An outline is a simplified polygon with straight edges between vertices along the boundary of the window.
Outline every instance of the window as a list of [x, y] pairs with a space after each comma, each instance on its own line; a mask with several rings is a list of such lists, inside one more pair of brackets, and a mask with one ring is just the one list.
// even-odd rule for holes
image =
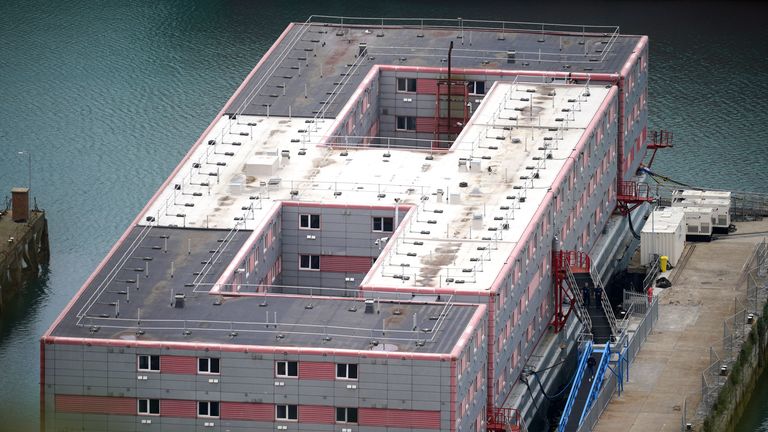
[[396, 126], [396, 130], [407, 131], [416, 131], [416, 118], [412, 116], [397, 116]]
[[481, 95], [485, 94], [485, 82], [483, 81], [468, 81], [468, 89], [470, 94], [474, 94]]
[[300, 255], [300, 269], [305, 270], [320, 270], [320, 255]]
[[138, 399], [138, 414], [143, 415], [160, 415], [160, 405], [158, 399]]
[[160, 371], [160, 355], [138, 355], [138, 371]]
[[415, 78], [397, 78], [397, 92], [416, 92], [416, 88], [417, 82]]
[[350, 364], [338, 363], [336, 370], [336, 379], [343, 379], [356, 380], [358, 377], [358, 364]]
[[198, 417], [219, 417], [219, 402], [215, 401], [199, 401], [198, 404]]
[[300, 214], [300, 229], [320, 229], [320, 214]]
[[298, 419], [298, 409], [297, 405], [276, 405], [276, 420], [292, 420], [294, 421]]
[[373, 224], [372, 231], [377, 232], [393, 232], [394, 230], [393, 217], [372, 217]]
[[298, 363], [295, 361], [277, 361], [275, 367], [275, 375], [278, 377], [298, 377]]
[[216, 374], [220, 374], [220, 359], [216, 358], [198, 358], [198, 373]]
[[342, 408], [336, 407], [336, 421], [340, 423], [357, 423], [357, 408]]

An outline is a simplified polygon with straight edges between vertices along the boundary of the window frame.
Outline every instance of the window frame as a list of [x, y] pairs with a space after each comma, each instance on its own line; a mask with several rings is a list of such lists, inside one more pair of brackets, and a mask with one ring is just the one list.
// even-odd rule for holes
[[[137, 415], [146, 416], [160, 416], [160, 399], [137, 399]], [[142, 412], [141, 407], [141, 402], [146, 402], [146, 408], [147, 408], [146, 412]], [[152, 404], [153, 400], [157, 404], [156, 408], [157, 408], [156, 412], [152, 412]]]
[[[304, 230], [321, 230], [321, 214], [303, 213], [299, 215], [299, 229]], [[306, 217], [307, 226], [304, 225], [303, 220]], [[316, 226], [314, 226], [313, 221], [316, 217]]]
[[[320, 255], [306, 254], [299, 254], [299, 270], [304, 271], [320, 271]], [[307, 266], [305, 266], [303, 261], [306, 256], [307, 258]], [[314, 259], [312, 258], [316, 258], [316, 267], [314, 267]]]
[[[336, 423], [349, 424], [358, 424], [359, 418], [358, 408], [354, 407], [336, 407], [335, 414]], [[349, 418], [352, 411], [354, 414], [354, 420], [350, 421]], [[343, 413], [343, 420], [339, 419], [341, 413]]]
[[398, 93], [417, 93], [417, 78], [399, 77], [396, 80], [396, 88]]
[[[372, 232], [389, 233], [393, 233], [395, 229], [394, 221], [394, 217], [384, 216], [372, 216]], [[391, 230], [386, 230], [386, 223], [385, 223], [388, 218], [391, 224]], [[380, 229], [376, 229], [376, 220], [380, 218]]]
[[[220, 401], [198, 401], [197, 412], [197, 417], [202, 418], [220, 418]], [[207, 414], [201, 414], [201, 408], [206, 405]], [[215, 407], [216, 415], [212, 415], [213, 407]]]
[[[212, 357], [199, 357], [198, 359], [197, 370], [198, 374], [213, 375], [220, 375], [220, 358]], [[202, 370], [201, 366], [204, 361], [207, 365], [207, 370]], [[212, 371], [214, 363], [216, 371]]]
[[[276, 378], [298, 378], [299, 373], [298, 370], [298, 361], [280, 360], [275, 361], [275, 366], [274, 373]], [[280, 364], [285, 364], [284, 369], [285, 367], [285, 374], [280, 374], [279, 370], [280, 368]], [[292, 363], [295, 364], [295, 375], [291, 375], [291, 368], [290, 366]]]
[[[143, 354], [139, 354], [137, 357], [137, 371], [144, 372], [156, 372], [154, 373], [160, 372], [160, 355]], [[147, 358], [147, 368], [141, 368], [141, 362], [142, 358]], [[153, 358], [156, 359], [156, 368], [152, 368], [154, 361], [153, 363]]]
[[[469, 80], [468, 83], [468, 94], [473, 95], [483, 95], [487, 94], [486, 85], [486, 81], [478, 80]], [[482, 85], [482, 92], [477, 92], [478, 84], [481, 83]]]
[[[336, 363], [336, 379], [339, 380], [353, 381], [357, 381], [359, 376], [359, 365], [355, 363]], [[350, 366], [354, 366], [354, 377], [350, 377]], [[344, 368], [344, 375], [342, 376], [339, 374], [340, 370], [340, 366]]]
[[[298, 422], [298, 404], [275, 404], [275, 421], [285, 421]], [[281, 406], [285, 411], [285, 417], [280, 417], [279, 413]], [[292, 419], [291, 412], [292, 407], [294, 411], [294, 416]]]
[[[398, 131], [416, 132], [416, 116], [405, 116], [397, 115], [396, 118], [395, 130]], [[403, 128], [400, 124], [402, 118], [403, 122]]]

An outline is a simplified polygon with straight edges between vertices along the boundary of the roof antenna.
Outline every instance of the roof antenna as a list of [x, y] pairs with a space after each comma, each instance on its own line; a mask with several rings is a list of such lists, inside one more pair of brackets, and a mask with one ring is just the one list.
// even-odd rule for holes
[[452, 86], [451, 74], [452, 72], [452, 59], [453, 41], [450, 41], [448, 53], [448, 104], [447, 108], [448, 120], [448, 136], [450, 141], [450, 132], [452, 124], [451, 108]]

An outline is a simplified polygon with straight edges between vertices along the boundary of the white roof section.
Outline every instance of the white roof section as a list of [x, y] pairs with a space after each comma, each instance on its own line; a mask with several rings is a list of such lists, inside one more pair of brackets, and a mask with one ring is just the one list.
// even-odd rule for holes
[[680, 226], [684, 224], [685, 212], [683, 208], [678, 208], [667, 207], [654, 210], [647, 220], [642, 230], [642, 234], [651, 233], [674, 233], [678, 231]]
[[[515, 83], [497, 82], [487, 94], [449, 152], [398, 148], [331, 148], [318, 143], [334, 120], [320, 120], [317, 124], [301, 118], [239, 116], [234, 120], [222, 116], [205, 140], [216, 140], [216, 145], [200, 145], [144, 216], [157, 218], [153, 223], [193, 227], [254, 229], [277, 202], [284, 201], [366, 206], [410, 205], [415, 207], [389, 242], [362, 285], [366, 287], [397, 287], [413, 291], [436, 287], [487, 292], [564, 164], [611, 89], [600, 86], [587, 88], [583, 85]], [[291, 158], [281, 157], [286, 149]]]

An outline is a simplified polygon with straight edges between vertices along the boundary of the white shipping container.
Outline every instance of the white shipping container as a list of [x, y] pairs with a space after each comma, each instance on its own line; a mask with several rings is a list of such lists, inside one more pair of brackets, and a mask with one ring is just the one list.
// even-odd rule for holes
[[699, 198], [714, 199], [724, 199], [730, 201], [731, 199], [731, 191], [720, 191], [702, 190], [704, 191], [696, 190], [679, 189], [672, 192], [672, 196], [675, 197], [693, 198], [695, 199]]
[[714, 198], [694, 198], [678, 197], [672, 199], [672, 207], [699, 207], [712, 209], [713, 213], [713, 217], [712, 221], [715, 228], [722, 228], [727, 229], [731, 223], [730, 214], [730, 199]]
[[641, 232], [641, 265], [649, 265], [654, 255], [667, 256], [671, 265], [675, 266], [682, 254], [685, 244], [685, 214], [682, 208], [660, 208], [653, 211], [645, 223]]
[[711, 237], [714, 221], [713, 209], [704, 207], [682, 207], [685, 214], [686, 231], [686, 235]]

